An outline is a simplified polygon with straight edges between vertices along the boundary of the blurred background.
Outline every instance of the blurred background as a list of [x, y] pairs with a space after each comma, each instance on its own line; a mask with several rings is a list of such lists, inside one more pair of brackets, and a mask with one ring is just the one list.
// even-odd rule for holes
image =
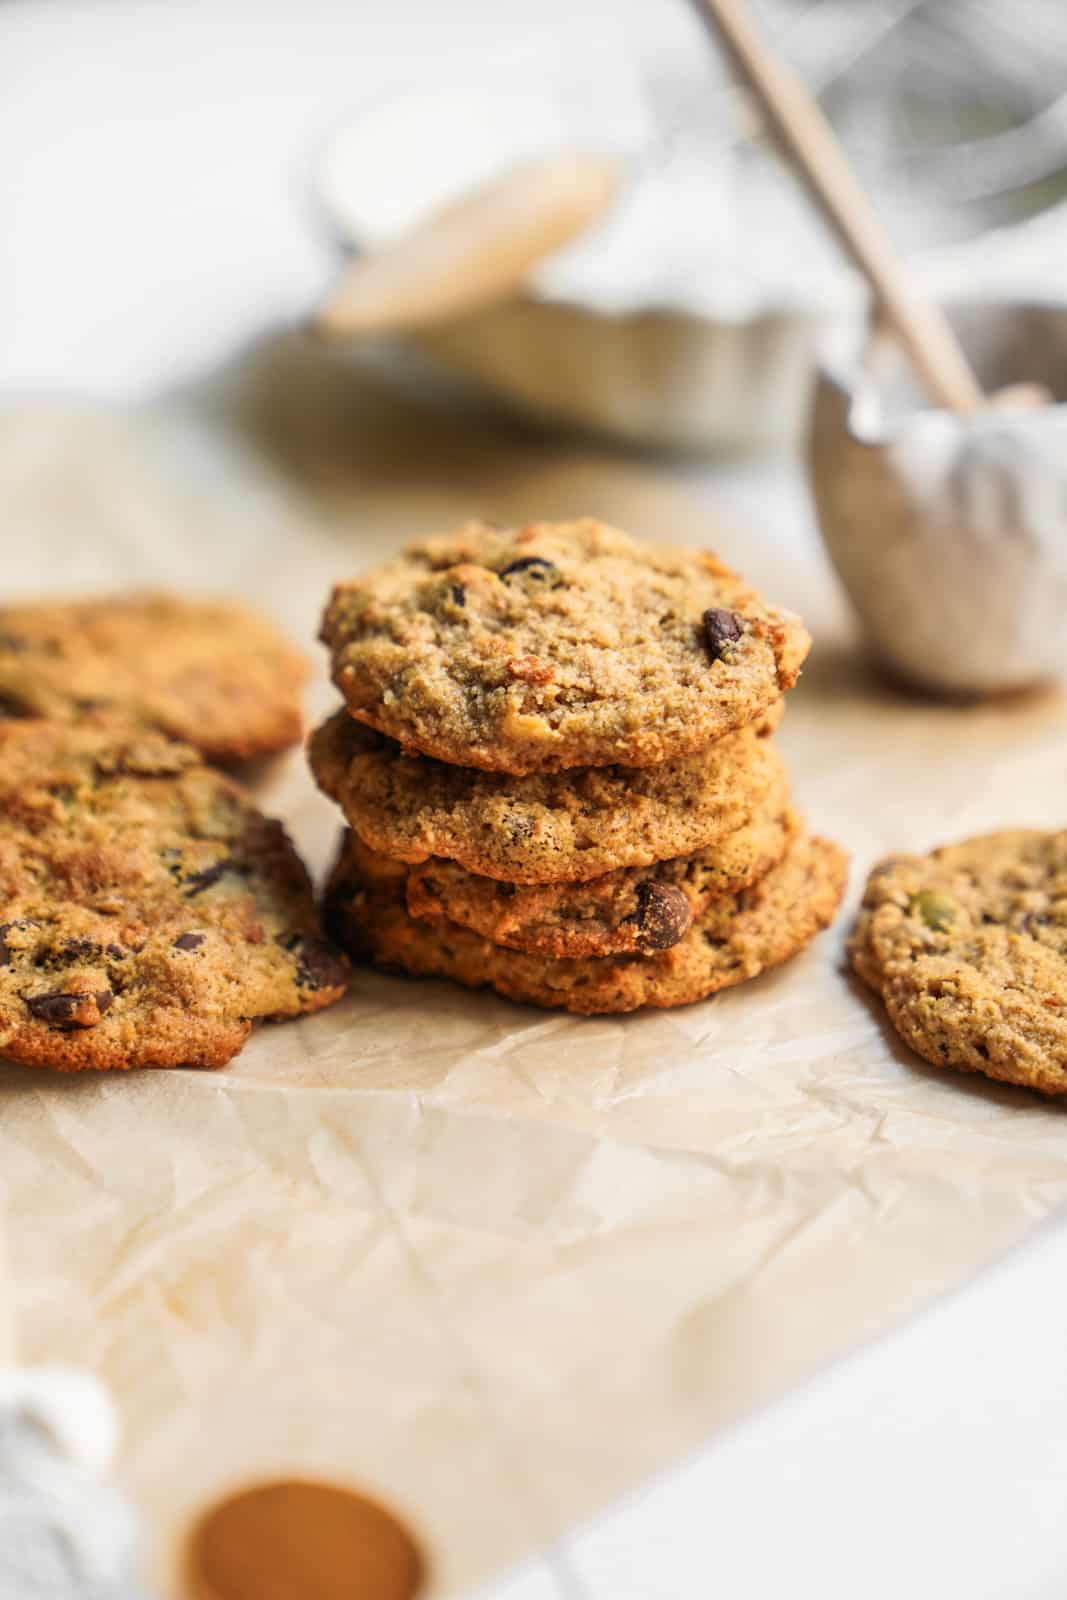
[[[759, 120], [684, 0], [522, 4], [519, 0], [377, 0], [194, 4], [179, 0], [9, 0], [0, 17], [3, 250], [0, 382], [9, 392], [60, 388], [125, 400], [198, 375], [265, 331], [306, 317], [338, 274], [346, 251], [381, 245], [468, 187], [535, 154], [591, 149], [617, 158], [623, 178], [614, 208], [534, 273], [523, 301], [437, 327], [417, 343], [434, 351], [437, 374], [461, 372], [524, 415], [592, 425], [633, 443], [731, 450], [793, 441], [799, 428], [814, 326], [856, 311], [859, 288], [793, 182], [768, 155]], [[1009, 17], [998, 0], [761, 0], [752, 8], [768, 36], [819, 94], [900, 248], [924, 283], [943, 293], [1000, 283], [1015, 293], [1056, 289], [1050, 241], [1064, 233], [1056, 210], [1067, 191], [1067, 17], [1057, 0], [1018, 0]]]

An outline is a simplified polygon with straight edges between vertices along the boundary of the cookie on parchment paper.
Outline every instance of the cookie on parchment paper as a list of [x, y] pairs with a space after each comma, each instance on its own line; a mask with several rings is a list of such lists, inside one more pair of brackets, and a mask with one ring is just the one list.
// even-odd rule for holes
[[476, 521], [452, 534], [424, 540], [363, 577], [334, 587], [320, 632], [331, 653], [333, 677], [354, 716], [418, 752], [455, 764], [518, 775], [621, 763], [635, 768], [676, 760], [755, 720], [795, 683], [811, 641], [798, 618], [767, 603], [710, 554], [638, 540], [593, 519], [504, 530]]
[[188, 746], [101, 717], [87, 716], [80, 724], [23, 720], [0, 723], [0, 1057], [64, 1071], [147, 1066], [220, 1066], [238, 1052], [258, 1019], [278, 1019], [316, 1010], [339, 998], [347, 984], [347, 962], [322, 938], [308, 876], [281, 824], [264, 817], [235, 782], [204, 765]]
[[882, 997], [890, 1022], [906, 1043], [933, 1065], [977, 1073], [1055, 1095], [1067, 1093], [1067, 831], [1007, 830], [938, 849], [926, 855], [892, 857], [873, 868], [849, 950], [855, 971]]

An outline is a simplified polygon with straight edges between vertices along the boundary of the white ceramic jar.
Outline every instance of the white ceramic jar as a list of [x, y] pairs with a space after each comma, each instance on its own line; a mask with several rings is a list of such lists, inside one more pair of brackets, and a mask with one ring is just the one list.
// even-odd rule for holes
[[[820, 366], [810, 439], [810, 469], [817, 514], [825, 542], [875, 655], [895, 676], [935, 693], [968, 696], [1020, 689], [1040, 681], [1067, 678], [1067, 403], [1020, 409], [995, 405], [967, 418], [929, 409], [913, 386], [902, 356], [885, 346], [876, 362], [865, 357], [866, 337], [855, 333], [832, 338]], [[1026, 381], [1044, 384], [1058, 401], [1067, 399], [1067, 307], [999, 303], [958, 308], [951, 315], [987, 393]]]

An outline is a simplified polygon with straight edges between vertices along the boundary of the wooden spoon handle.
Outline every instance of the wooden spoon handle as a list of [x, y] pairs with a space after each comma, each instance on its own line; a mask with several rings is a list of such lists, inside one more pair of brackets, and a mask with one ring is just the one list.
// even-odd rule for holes
[[874, 207], [858, 181], [833, 130], [815, 100], [797, 75], [775, 56], [754, 27], [743, 0], [693, 0], [702, 17], [714, 25], [738, 71], [759, 102], [769, 124], [857, 267], [866, 277], [934, 400], [957, 413], [969, 414], [983, 405], [982, 391], [952, 329], [940, 308], [916, 296]]
[[577, 235], [608, 208], [616, 196], [620, 175], [616, 162], [590, 155], [567, 154], [519, 166], [431, 216], [426, 222], [382, 250], [358, 259], [313, 316], [313, 328], [329, 337], [388, 332], [437, 324], [499, 300], [519, 287], [536, 263]]

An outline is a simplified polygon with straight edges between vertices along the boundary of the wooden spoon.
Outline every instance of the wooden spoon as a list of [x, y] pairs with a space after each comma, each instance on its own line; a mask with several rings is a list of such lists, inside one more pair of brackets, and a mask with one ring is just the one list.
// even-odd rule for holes
[[570, 153], [518, 166], [432, 215], [428, 220], [383, 249], [357, 260], [312, 316], [312, 329], [330, 338], [408, 330], [443, 322], [498, 301], [515, 291], [542, 259], [572, 239], [608, 210], [617, 195], [621, 175], [618, 163], [605, 157]]
[[703, 20], [712, 24], [742, 78], [755, 97], [775, 135], [857, 267], [864, 274], [929, 393], [941, 405], [960, 414], [971, 414], [985, 403], [981, 388], [949, 323], [940, 308], [916, 295], [873, 205], [855, 175], [830, 124], [800, 78], [778, 58], [757, 31], [743, 0], [692, 0]]

